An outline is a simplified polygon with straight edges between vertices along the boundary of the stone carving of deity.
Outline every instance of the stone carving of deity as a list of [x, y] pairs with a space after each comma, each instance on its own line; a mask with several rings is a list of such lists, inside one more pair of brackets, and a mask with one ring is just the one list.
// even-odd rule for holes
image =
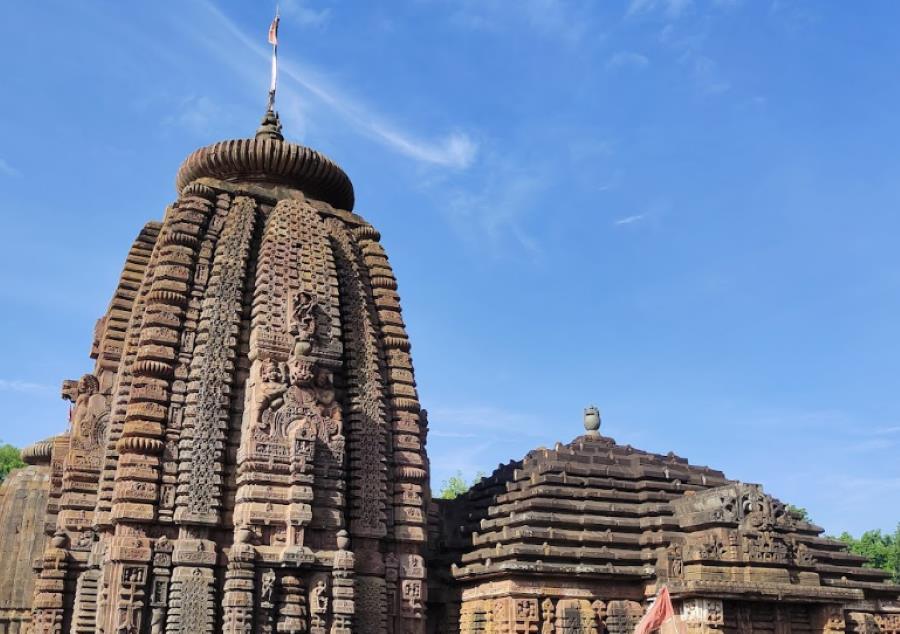
[[333, 437], [342, 435], [342, 417], [341, 408], [335, 399], [335, 391], [333, 385], [331, 372], [324, 368], [317, 368], [315, 381], [317, 398], [321, 408], [321, 412], [326, 424], [327, 437]]
[[260, 597], [262, 602], [267, 603], [272, 603], [276, 578], [275, 572], [268, 568], [263, 574], [261, 578], [261, 586]]
[[[92, 374], [86, 374], [78, 381], [74, 396], [74, 402], [72, 414], [72, 423], [73, 427], [72, 440], [73, 447], [89, 451], [100, 447], [103, 439], [108, 411], [106, 398], [99, 391], [99, 380]], [[71, 399], [72, 394], [66, 394]]]
[[317, 333], [319, 313], [321, 309], [315, 296], [305, 291], [300, 291], [295, 297], [293, 302], [291, 334], [295, 336], [294, 356], [305, 356], [311, 351]]
[[309, 596], [309, 604], [313, 627], [324, 627], [327, 611], [328, 603], [327, 588], [325, 582], [320, 579], [312, 589]]

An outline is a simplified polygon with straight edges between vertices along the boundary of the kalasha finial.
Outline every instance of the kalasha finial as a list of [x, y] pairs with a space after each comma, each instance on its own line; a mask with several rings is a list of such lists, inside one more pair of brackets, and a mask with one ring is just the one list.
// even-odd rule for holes
[[282, 128], [278, 114], [272, 110], [267, 110], [255, 135], [256, 139], [269, 139], [283, 141]]
[[599, 409], [596, 406], [592, 405], [584, 409], [584, 426], [587, 433], [586, 435], [590, 437], [600, 437], [599, 430], [601, 422], [601, 418]]

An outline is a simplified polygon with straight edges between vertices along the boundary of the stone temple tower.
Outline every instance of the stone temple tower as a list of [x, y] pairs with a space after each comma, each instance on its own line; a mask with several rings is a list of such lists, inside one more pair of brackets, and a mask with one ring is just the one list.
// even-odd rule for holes
[[425, 632], [425, 509], [430, 497], [424, 448], [426, 423], [420, 409], [395, 280], [376, 230], [355, 212], [352, 184], [340, 167], [316, 151], [284, 141], [277, 114], [269, 110], [255, 138], [224, 141], [195, 151], [177, 174], [178, 199], [166, 210], [162, 223], [148, 223], [133, 245], [107, 315], [98, 322], [94, 344], [95, 372], [63, 386], [73, 405], [73, 423], [61, 475], [48, 494], [59, 503], [57, 523], [38, 567], [31, 628], [35, 633], [274, 633]]

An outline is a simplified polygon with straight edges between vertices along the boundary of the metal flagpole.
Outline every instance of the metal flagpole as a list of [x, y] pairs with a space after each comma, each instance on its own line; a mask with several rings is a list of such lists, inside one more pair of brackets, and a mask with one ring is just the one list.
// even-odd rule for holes
[[269, 29], [268, 40], [272, 47], [271, 80], [268, 98], [268, 111], [273, 113], [274, 109], [275, 96], [277, 85], [277, 34], [280, 18], [280, 14], [278, 6], [276, 4], [276, 13], [273, 21]]

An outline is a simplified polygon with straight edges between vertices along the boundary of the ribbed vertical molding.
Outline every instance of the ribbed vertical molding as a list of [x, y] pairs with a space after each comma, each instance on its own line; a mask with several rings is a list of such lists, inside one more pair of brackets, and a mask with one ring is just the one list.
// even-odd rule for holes
[[213, 568], [217, 561], [216, 542], [207, 538], [206, 529], [220, 525], [221, 519], [223, 474], [225, 463], [225, 443], [229, 425], [231, 397], [243, 302], [244, 287], [256, 214], [256, 202], [249, 197], [236, 197], [225, 219], [221, 235], [217, 243], [201, 312], [191, 367], [190, 380], [179, 453], [179, 482], [175, 519], [181, 530], [173, 555], [174, 568], [171, 585], [171, 610], [168, 616], [166, 632], [191, 633], [212, 632], [215, 626], [215, 578]]
[[213, 211], [211, 200], [194, 194], [211, 195], [207, 187], [196, 191], [188, 190], [169, 211], [160, 234], [153, 270], [133, 365], [131, 387], [121, 436], [116, 446], [119, 454], [113, 495], [112, 520], [116, 524], [115, 533], [110, 542], [105, 582], [106, 613], [101, 616], [100, 625], [105, 631], [141, 631], [146, 605], [146, 592], [152, 555], [152, 544], [145, 527], [147, 523], [155, 521], [159, 490], [160, 469], [171, 389], [176, 370], [186, 309], [197, 262], [197, 246]]
[[[73, 402], [73, 427], [65, 447], [57, 447], [54, 483], [54, 513], [48, 529], [56, 533], [53, 560], [58, 560], [60, 551], [65, 553], [65, 577], [52, 583], [59, 596], [52, 600], [45, 587], [40, 602], [46, 604], [59, 602], [63, 610], [58, 620], [67, 629], [77, 611], [82, 623], [94, 619], [95, 603], [90, 587], [97, 575], [79, 579], [91, 562], [89, 556], [94, 543], [92, 532], [99, 480], [104, 463], [110, 416], [110, 403], [115, 387], [115, 378], [120, 362], [126, 326], [134, 309], [138, 289], [159, 231], [159, 223], [148, 223], [140, 232], [129, 251], [116, 289], [105, 314], [96, 324], [90, 357], [96, 360], [94, 373], [86, 375], [79, 381], [65, 381], [63, 387], [64, 397]], [[82, 631], [81, 623], [75, 623], [73, 632]]]
[[368, 300], [371, 295], [360, 252], [344, 225], [335, 219], [329, 219], [326, 224], [332, 243], [340, 286], [340, 300], [345, 350], [345, 378], [348, 397], [344, 410], [349, 424], [348, 442], [349, 464], [349, 498], [350, 532], [357, 564], [356, 601], [365, 617], [354, 623], [357, 631], [365, 633], [385, 632], [387, 612], [386, 588], [380, 542], [387, 534], [387, 420], [382, 379], [382, 363], [374, 317], [374, 307]]
[[162, 246], [158, 238], [159, 231], [157, 227], [157, 236], [145, 266], [142, 278], [137, 287], [136, 294], [126, 331], [123, 337], [117, 378], [113, 394], [109, 424], [106, 435], [106, 448], [103, 470], [100, 478], [97, 505], [95, 511], [95, 524], [107, 529], [112, 526], [111, 512], [116, 471], [119, 456], [117, 445], [121, 436], [134, 377], [133, 368], [140, 342], [141, 325], [143, 321], [147, 298], [153, 282], [153, 272]]
[[427, 489], [427, 466], [424, 451], [424, 434], [410, 351], [411, 347], [402, 317], [396, 281], [384, 250], [378, 242], [380, 234], [368, 224], [356, 227], [353, 231], [362, 255], [375, 309], [380, 348], [384, 358], [385, 381], [389, 398], [389, 410], [392, 423], [390, 433], [390, 470], [392, 536], [394, 542], [387, 547], [394, 553], [398, 570], [397, 586], [388, 588], [390, 603], [387, 613], [395, 619], [394, 630], [400, 632], [424, 632], [426, 591], [424, 551], [426, 536], [426, 503], [431, 494]]
[[179, 449], [184, 421], [192, 365], [203, 301], [209, 283], [213, 254], [231, 204], [230, 196], [223, 194], [217, 195], [196, 183], [193, 188], [204, 192], [206, 198], [215, 202], [215, 209], [205, 233], [197, 248], [197, 257], [190, 294], [181, 333], [180, 346], [170, 396], [164, 442], [165, 446], [159, 495], [158, 522], [172, 524], [174, 517], [180, 458]]
[[247, 197], [237, 197], [227, 217], [215, 253], [209, 283], [204, 298], [191, 367], [187, 403], [179, 451], [179, 482], [175, 517], [177, 524], [215, 526], [220, 522], [225, 437], [228, 427], [230, 401], [242, 310], [243, 289], [256, 210], [255, 200]]
[[[288, 299], [297, 282], [297, 273], [293, 265], [297, 239], [292, 233], [290, 211], [283, 205], [277, 205], [267, 217], [261, 240], [257, 262], [251, 312], [251, 328], [249, 356], [252, 364], [246, 388], [241, 437], [237, 460], [238, 470], [234, 517], [235, 534], [252, 525], [271, 525], [274, 531], [286, 526], [289, 494], [284, 488], [290, 467], [290, 449], [286, 443], [265, 435], [255, 436], [265, 398], [260, 373], [261, 360], [271, 360], [273, 364], [283, 364], [290, 355], [291, 346], [288, 334]], [[273, 481], [283, 486], [272, 487]]]
[[[93, 632], [96, 624], [96, 606], [97, 586], [100, 576], [97, 558], [90, 553], [94, 547], [93, 529], [98, 498], [98, 487], [103, 468], [110, 428], [112, 398], [115, 392], [115, 381], [122, 358], [123, 344], [128, 324], [133, 313], [141, 283], [145, 275], [152, 251], [159, 234], [159, 223], [148, 223], [141, 231], [130, 249], [115, 292], [105, 315], [97, 323], [91, 356], [96, 359], [94, 374], [85, 376], [70, 396], [74, 403], [71, 447], [66, 461], [60, 514], [58, 524], [67, 534], [74, 561], [68, 572], [72, 577], [79, 576], [75, 583], [67, 580], [63, 602], [67, 611], [64, 622], [72, 621], [72, 633]], [[89, 383], [96, 380], [97, 394], [83, 392], [85, 381]]]

